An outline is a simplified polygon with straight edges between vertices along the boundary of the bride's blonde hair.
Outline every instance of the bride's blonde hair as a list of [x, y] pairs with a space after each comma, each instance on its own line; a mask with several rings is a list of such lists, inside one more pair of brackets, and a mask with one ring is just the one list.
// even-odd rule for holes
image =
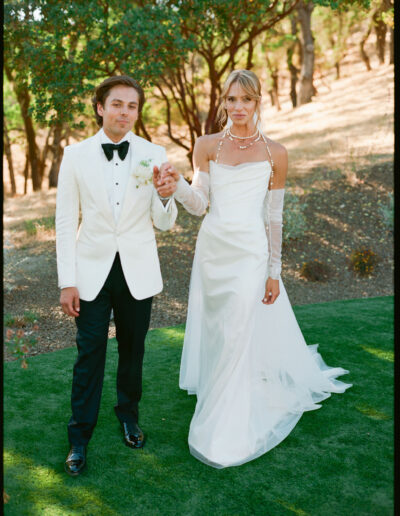
[[228, 118], [226, 107], [225, 105], [229, 90], [232, 85], [237, 82], [243, 89], [250, 98], [256, 100], [256, 111], [257, 117], [256, 126], [260, 120], [261, 100], [261, 85], [259, 80], [255, 73], [251, 71], [243, 69], [232, 71], [226, 80], [223, 86], [220, 98], [220, 105], [219, 105], [216, 118], [221, 127], [224, 127]]

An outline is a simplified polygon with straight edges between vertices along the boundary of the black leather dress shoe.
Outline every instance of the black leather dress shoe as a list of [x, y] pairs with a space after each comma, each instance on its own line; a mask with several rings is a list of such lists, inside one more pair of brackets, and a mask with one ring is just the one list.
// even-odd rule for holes
[[141, 448], [144, 446], [145, 438], [144, 434], [140, 428], [137, 423], [120, 423], [124, 434], [124, 441], [126, 445], [132, 448]]
[[72, 476], [78, 476], [82, 471], [86, 465], [86, 446], [82, 445], [72, 445], [69, 452], [64, 465], [64, 468], [67, 473]]

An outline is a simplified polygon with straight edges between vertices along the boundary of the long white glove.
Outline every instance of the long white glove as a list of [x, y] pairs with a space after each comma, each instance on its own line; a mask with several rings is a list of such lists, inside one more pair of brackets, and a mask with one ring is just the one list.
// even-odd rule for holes
[[283, 214], [283, 208], [285, 188], [277, 189], [269, 190], [264, 209], [264, 218], [266, 225], [266, 230], [268, 239], [269, 251], [269, 277], [273, 279], [279, 279], [281, 271], [281, 260], [282, 238]]
[[174, 198], [180, 202], [188, 212], [194, 215], [200, 216], [204, 214], [208, 206], [209, 200], [209, 188], [210, 180], [209, 173], [200, 171], [195, 171], [191, 186], [181, 175], [177, 183], [177, 188], [174, 194]]

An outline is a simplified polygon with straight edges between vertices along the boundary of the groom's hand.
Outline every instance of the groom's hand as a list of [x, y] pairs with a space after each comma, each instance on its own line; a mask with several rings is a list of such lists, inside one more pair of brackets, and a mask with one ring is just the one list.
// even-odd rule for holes
[[154, 166], [153, 171], [153, 183], [160, 197], [170, 197], [176, 190], [176, 181], [173, 175], [168, 172], [172, 170], [179, 176], [176, 172], [174, 168], [168, 163], [163, 163], [160, 168], [160, 169], [156, 166]]
[[78, 317], [80, 309], [80, 301], [78, 289], [75, 287], [68, 287], [61, 290], [60, 301], [62, 308], [63, 312], [68, 315], [74, 317]]
[[179, 180], [179, 174], [173, 165], [168, 162], [166, 162], [161, 165], [160, 172], [160, 180], [161, 182], [165, 181], [168, 177], [172, 177], [176, 182]]

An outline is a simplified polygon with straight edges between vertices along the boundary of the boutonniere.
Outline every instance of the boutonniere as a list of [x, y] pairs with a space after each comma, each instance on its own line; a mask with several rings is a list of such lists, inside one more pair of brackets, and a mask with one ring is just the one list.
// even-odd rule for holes
[[140, 185], [146, 185], [152, 182], [153, 171], [153, 167], [151, 166], [152, 158], [144, 159], [140, 161], [133, 171], [132, 176], [136, 179], [137, 183], [136, 188], [139, 188]]

